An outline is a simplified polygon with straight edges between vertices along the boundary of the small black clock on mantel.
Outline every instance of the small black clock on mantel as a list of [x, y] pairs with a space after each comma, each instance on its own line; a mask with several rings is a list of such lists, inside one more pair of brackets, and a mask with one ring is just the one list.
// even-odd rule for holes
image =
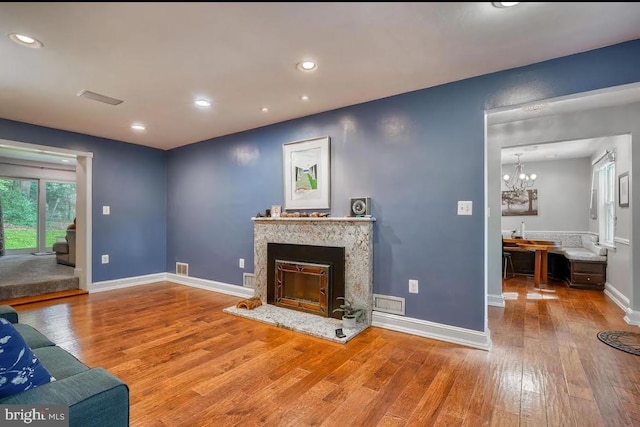
[[370, 212], [371, 202], [369, 197], [355, 197], [350, 199], [350, 211], [349, 216], [354, 217], [364, 217], [372, 215]]

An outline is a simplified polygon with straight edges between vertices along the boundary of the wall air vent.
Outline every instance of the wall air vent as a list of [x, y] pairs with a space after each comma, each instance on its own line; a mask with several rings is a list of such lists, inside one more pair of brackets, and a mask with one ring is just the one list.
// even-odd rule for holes
[[252, 273], [243, 273], [243, 287], [255, 289], [255, 275]]
[[390, 313], [400, 315], [405, 315], [405, 299], [400, 297], [389, 296], [385, 295], [375, 294], [373, 295], [374, 301], [373, 310], [378, 311]]
[[79, 92], [78, 96], [82, 97], [96, 101], [112, 105], [117, 105], [122, 104], [123, 100], [113, 98], [93, 92], [84, 90], [86, 91]]
[[188, 264], [186, 263], [176, 262], [176, 274], [179, 275], [188, 276]]

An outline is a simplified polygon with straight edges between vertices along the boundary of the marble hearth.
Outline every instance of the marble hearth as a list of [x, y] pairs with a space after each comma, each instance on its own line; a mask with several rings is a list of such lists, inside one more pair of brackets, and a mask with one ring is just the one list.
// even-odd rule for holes
[[[376, 218], [330, 217], [328, 218], [251, 218], [254, 222], [254, 259], [255, 295], [261, 297], [263, 306], [253, 310], [237, 309], [231, 308], [224, 311], [242, 316], [340, 342], [344, 342], [371, 325], [373, 302], [373, 224]], [[345, 295], [355, 306], [365, 308], [355, 330], [344, 330], [348, 337], [340, 339], [335, 337], [335, 328], [341, 327], [341, 320], [322, 317], [314, 314], [302, 313], [286, 308], [277, 307], [267, 303], [267, 247], [269, 243], [277, 243], [345, 248], [344, 278]]]

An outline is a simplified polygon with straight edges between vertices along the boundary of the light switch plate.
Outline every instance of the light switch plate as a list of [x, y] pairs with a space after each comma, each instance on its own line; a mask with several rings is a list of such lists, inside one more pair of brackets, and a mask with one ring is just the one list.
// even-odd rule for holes
[[419, 289], [418, 284], [419, 284], [418, 280], [410, 279], [409, 282], [409, 293], [419, 293]]
[[458, 201], [458, 215], [472, 215], [472, 201]]
[[110, 207], [108, 206], [103, 206], [103, 215], [110, 215]]

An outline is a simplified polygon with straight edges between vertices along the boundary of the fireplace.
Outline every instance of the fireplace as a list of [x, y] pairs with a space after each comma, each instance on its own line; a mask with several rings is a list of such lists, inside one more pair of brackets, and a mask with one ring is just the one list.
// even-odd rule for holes
[[[343, 295], [356, 307], [365, 309], [359, 320], [358, 332], [371, 325], [373, 304], [373, 235], [375, 218], [339, 217], [328, 217], [324, 218], [310, 217], [262, 218], [254, 218], [254, 253], [255, 295], [261, 298], [264, 313], [260, 313], [260, 320], [277, 325], [284, 325], [294, 330], [343, 342], [350, 337], [349, 332], [345, 339], [335, 337], [336, 322], [340, 324], [340, 313], [332, 313], [343, 301], [335, 299]], [[312, 264], [329, 265], [331, 269], [327, 273], [331, 281], [326, 309], [313, 308], [324, 313], [322, 315], [274, 305], [275, 260], [274, 249], [286, 251], [278, 256], [278, 260]], [[338, 253], [335, 259], [331, 257], [326, 258], [321, 252], [326, 250], [330, 253], [337, 249]], [[257, 316], [256, 310], [244, 311], [240, 313], [249, 316]]]
[[340, 313], [333, 313], [334, 309], [339, 307], [341, 301], [336, 298], [345, 296], [345, 247], [320, 246], [276, 243], [267, 243], [267, 303], [282, 307], [327, 317], [340, 318]]

